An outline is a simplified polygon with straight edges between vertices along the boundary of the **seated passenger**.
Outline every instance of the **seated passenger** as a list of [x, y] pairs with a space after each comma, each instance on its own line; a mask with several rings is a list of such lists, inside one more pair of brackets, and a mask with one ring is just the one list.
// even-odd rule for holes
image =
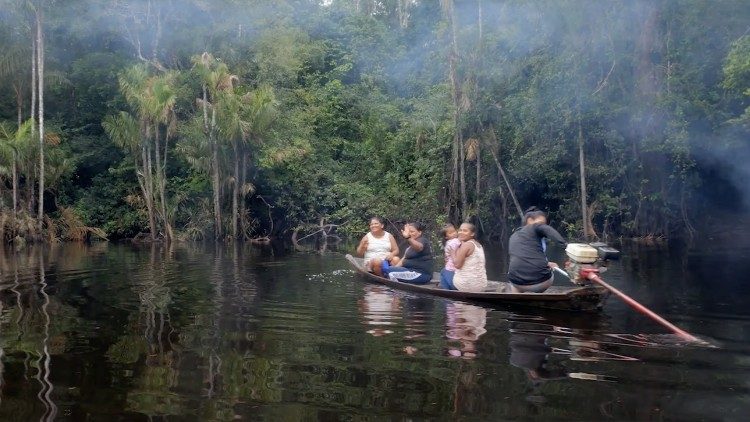
[[455, 253], [461, 245], [461, 241], [458, 238], [458, 234], [453, 224], [446, 224], [443, 228], [442, 232], [444, 239], [444, 249], [445, 265], [440, 274], [440, 287], [444, 289], [455, 290], [453, 284], [453, 280], [456, 268], [455, 267], [453, 259]]
[[476, 235], [476, 229], [474, 225], [470, 223], [463, 223], [458, 230], [458, 239], [462, 242], [455, 254], [453, 260], [456, 269], [453, 281], [454, 289], [461, 291], [476, 292], [482, 292], [488, 285], [485, 264], [485, 255], [482, 245], [475, 239]]
[[366, 270], [382, 277], [382, 261], [387, 261], [397, 256], [399, 252], [399, 248], [395, 239], [390, 233], [384, 230], [384, 225], [383, 220], [379, 217], [371, 217], [369, 224], [370, 231], [361, 240], [357, 248], [357, 254], [364, 257], [364, 266]]
[[525, 226], [516, 230], [510, 237], [509, 246], [509, 252], [510, 258], [508, 276], [512, 293], [531, 292], [543, 292], [551, 286], [554, 278], [551, 268], [558, 267], [556, 263], [548, 261], [546, 254], [546, 238], [552, 239], [564, 245], [568, 242], [555, 230], [547, 224], [546, 214], [535, 207], [530, 207], [524, 215]]
[[384, 265], [383, 271], [391, 280], [415, 284], [425, 284], [431, 281], [433, 268], [433, 259], [430, 241], [423, 233], [425, 228], [422, 223], [414, 222], [409, 222], [405, 226], [402, 232], [403, 237], [407, 240], [408, 246], [402, 258], [391, 267]]

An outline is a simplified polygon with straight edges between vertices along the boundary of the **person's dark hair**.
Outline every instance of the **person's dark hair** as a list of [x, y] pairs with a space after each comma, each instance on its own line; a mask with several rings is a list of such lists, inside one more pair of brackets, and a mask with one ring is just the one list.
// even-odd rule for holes
[[447, 223], [442, 227], [441, 232], [441, 236], [443, 245], [447, 244], [447, 240], [445, 238], [447, 233], [451, 228], [455, 230], [457, 228], [451, 223]]
[[406, 223], [406, 225], [410, 225], [416, 229], [417, 231], [424, 232], [426, 227], [425, 226], [422, 222], [414, 221], [410, 221]]
[[472, 223], [468, 222], [465, 222], [461, 224], [463, 225], [467, 225], [471, 231], [472, 233], [476, 235], [477, 231], [477, 230], [476, 226]]
[[546, 218], [546, 213], [535, 206], [530, 206], [525, 212], [524, 217], [524, 221], [528, 220], [529, 219], [534, 219], [539, 217], [542, 216]]
[[378, 216], [373, 216], [368, 220], [368, 224], [372, 222], [374, 220], [385, 226], [384, 219]]

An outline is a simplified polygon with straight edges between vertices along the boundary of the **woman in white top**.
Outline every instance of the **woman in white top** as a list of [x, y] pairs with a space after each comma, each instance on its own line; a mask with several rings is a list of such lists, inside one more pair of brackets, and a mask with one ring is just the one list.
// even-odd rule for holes
[[485, 264], [485, 255], [482, 245], [477, 242], [475, 238], [476, 234], [476, 229], [474, 225], [469, 223], [463, 223], [458, 230], [458, 238], [462, 243], [456, 252], [454, 258], [454, 265], [456, 269], [453, 281], [455, 288], [460, 291], [479, 292], [484, 290], [487, 286], [487, 280]]
[[371, 217], [369, 224], [370, 231], [361, 240], [357, 248], [357, 254], [364, 257], [364, 267], [369, 271], [379, 276], [383, 277], [382, 268], [382, 264], [383, 260], [390, 260], [399, 254], [399, 248], [394, 237], [388, 232], [384, 230], [384, 225], [383, 220], [379, 217]]

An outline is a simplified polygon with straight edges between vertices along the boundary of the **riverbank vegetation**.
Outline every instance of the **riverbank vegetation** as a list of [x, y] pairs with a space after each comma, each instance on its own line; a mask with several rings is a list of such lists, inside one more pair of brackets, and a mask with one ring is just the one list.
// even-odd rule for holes
[[677, 0], [621, 2], [583, 1], [250, 0], [180, 1], [132, 0], [2, 0], [0, 70], [0, 232], [5, 241], [100, 237], [159, 239], [268, 239], [333, 229], [362, 232], [367, 215], [382, 214], [395, 221], [414, 217], [433, 223], [474, 219], [489, 238], [503, 239], [523, 207], [534, 204], [549, 210], [557, 227], [574, 237], [640, 236], [683, 237], [711, 227], [713, 209], [742, 212], [748, 208], [750, 93], [750, 10], [744, 1]]

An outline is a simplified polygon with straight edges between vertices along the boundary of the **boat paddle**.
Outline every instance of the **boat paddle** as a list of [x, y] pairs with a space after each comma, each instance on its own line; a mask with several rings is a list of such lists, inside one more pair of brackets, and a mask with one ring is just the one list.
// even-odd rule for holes
[[[667, 328], [685, 341], [707, 344], [706, 342], [681, 329], [660, 316], [635, 300], [621, 291], [607, 283], [598, 276], [598, 269], [592, 268], [582, 268], [580, 271], [580, 276], [604, 287], [613, 293], [637, 311], [647, 316], [656, 322]], [[558, 267], [553, 267], [553, 270], [563, 275], [569, 279], [571, 278], [567, 272]]]

